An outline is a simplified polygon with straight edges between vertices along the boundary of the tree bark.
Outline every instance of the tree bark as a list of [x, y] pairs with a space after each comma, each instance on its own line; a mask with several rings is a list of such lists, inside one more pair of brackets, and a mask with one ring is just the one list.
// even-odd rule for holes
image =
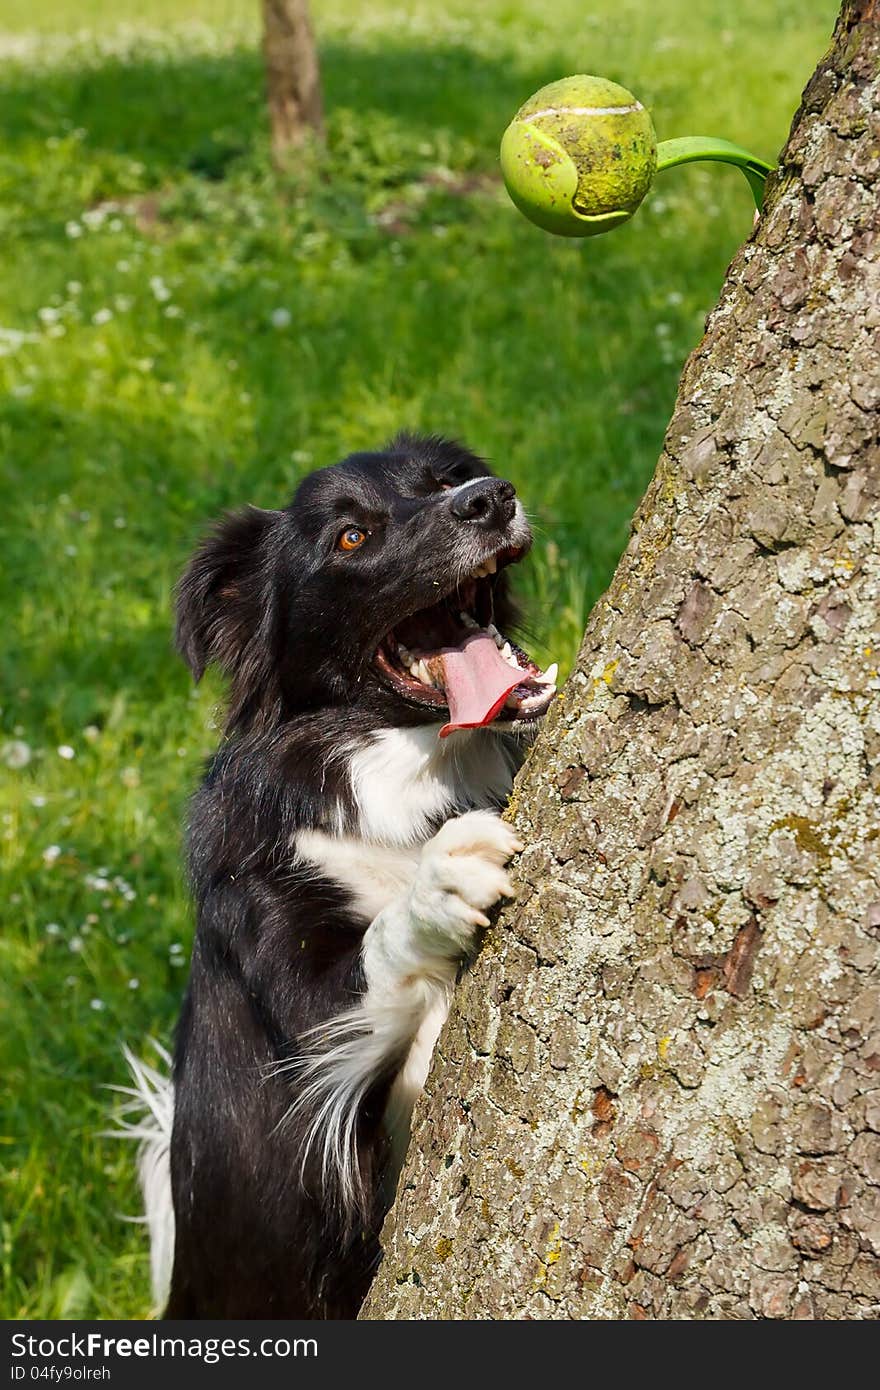
[[880, 5], [845, 3], [830, 50], [807, 87], [756, 233], [735, 259], [702, 341], [687, 363], [661, 458], [610, 588], [593, 612], [575, 670], [515, 790], [511, 812], [528, 846], [514, 869], [518, 891], [461, 984], [415, 1119], [414, 1138], [383, 1238], [385, 1255], [362, 1318], [870, 1318], [880, 1300], [880, 1013], [877, 940], [880, 929], [880, 451], [878, 435], [880, 336]]
[[262, 0], [263, 26], [263, 45], [273, 154], [277, 164], [283, 166], [289, 163], [292, 152], [300, 148], [309, 133], [323, 140], [324, 124], [319, 65], [307, 0]]

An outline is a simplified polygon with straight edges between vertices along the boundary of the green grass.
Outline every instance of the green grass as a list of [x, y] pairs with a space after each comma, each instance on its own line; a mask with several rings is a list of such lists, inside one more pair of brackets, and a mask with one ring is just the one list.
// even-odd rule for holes
[[524, 223], [499, 188], [495, 152], [506, 121], [535, 88], [578, 67], [624, 82], [653, 108], [659, 135], [719, 133], [772, 160], [832, 24], [836, 0], [704, 0], [595, 0], [372, 3], [315, 0], [330, 126], [327, 160], [279, 180], [268, 164], [254, 0], [6, 0], [0, 46], [0, 391], [4, 655], [0, 745], [4, 766], [0, 834], [5, 916], [2, 950], [2, 1315], [144, 1317], [149, 1306], [144, 1234], [119, 1218], [138, 1209], [128, 1148], [101, 1137], [110, 1099], [100, 1083], [124, 1080], [119, 1043], [171, 1037], [192, 929], [178, 862], [179, 823], [202, 759], [214, 741], [215, 682], [194, 693], [170, 645], [169, 590], [197, 533], [220, 509], [242, 502], [278, 505], [302, 473], [408, 426], [460, 434], [516, 482], [535, 520], [540, 541], [528, 572], [538, 655], [570, 666], [588, 609], [608, 580], [658, 452], [681, 366], [752, 216], [747, 185], [733, 169], [688, 168], [665, 175], [635, 221], [611, 236], [582, 244], [558, 243]]

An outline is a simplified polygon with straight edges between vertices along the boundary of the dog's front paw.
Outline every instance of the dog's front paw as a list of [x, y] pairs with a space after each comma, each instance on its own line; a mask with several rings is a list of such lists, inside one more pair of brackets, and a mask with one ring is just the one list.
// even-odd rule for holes
[[455, 955], [468, 948], [476, 928], [489, 926], [486, 910], [503, 897], [513, 896], [513, 889], [505, 866], [512, 855], [524, 848], [514, 830], [493, 812], [474, 811], [447, 821], [432, 839], [424, 846], [410, 896], [411, 913], [421, 932], [438, 943], [445, 942]]

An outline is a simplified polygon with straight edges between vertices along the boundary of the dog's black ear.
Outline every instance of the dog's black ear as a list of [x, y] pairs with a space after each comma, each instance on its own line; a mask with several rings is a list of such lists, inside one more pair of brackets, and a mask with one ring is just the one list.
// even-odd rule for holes
[[214, 662], [228, 674], [236, 675], [258, 639], [268, 640], [267, 624], [271, 622], [272, 598], [267, 559], [267, 536], [280, 513], [248, 507], [223, 519], [196, 550], [176, 589], [176, 645], [198, 682], [208, 665]]

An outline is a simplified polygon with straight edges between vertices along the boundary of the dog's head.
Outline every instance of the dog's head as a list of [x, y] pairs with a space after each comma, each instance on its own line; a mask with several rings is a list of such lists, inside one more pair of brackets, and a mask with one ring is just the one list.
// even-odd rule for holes
[[462, 446], [447, 440], [400, 435], [384, 452], [357, 454], [307, 477], [283, 511], [248, 509], [226, 518], [196, 553], [177, 588], [177, 641], [197, 680], [213, 661], [231, 677], [230, 727], [263, 726], [305, 711], [354, 705], [373, 713], [379, 725], [441, 724], [441, 733], [487, 725], [518, 729], [541, 718], [556, 688], [526, 654], [502, 635], [516, 619], [507, 572], [529, 549], [532, 535], [513, 487]]

